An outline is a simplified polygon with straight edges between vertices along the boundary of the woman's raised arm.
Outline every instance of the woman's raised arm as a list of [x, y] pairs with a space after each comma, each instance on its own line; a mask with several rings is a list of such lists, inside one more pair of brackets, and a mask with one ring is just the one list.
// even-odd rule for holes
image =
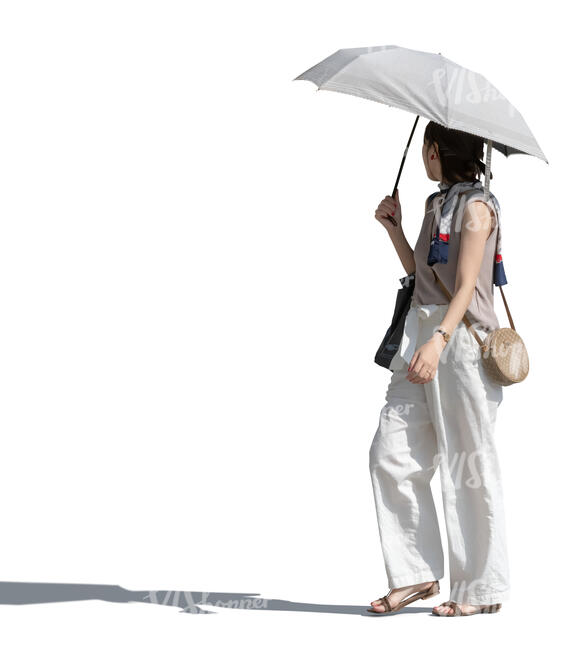
[[[402, 225], [402, 214], [401, 205], [399, 201], [399, 192], [396, 188], [395, 198], [389, 195], [382, 200], [375, 212], [375, 217], [386, 229], [402, 264], [407, 274], [414, 273], [416, 269], [414, 253], [405, 236]], [[424, 210], [427, 209], [427, 201]]]

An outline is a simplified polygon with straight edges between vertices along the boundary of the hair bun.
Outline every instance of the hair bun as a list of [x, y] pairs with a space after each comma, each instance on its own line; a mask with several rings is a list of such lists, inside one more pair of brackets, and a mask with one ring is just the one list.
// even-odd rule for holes
[[[475, 163], [480, 169], [484, 176], [486, 175], [486, 167], [484, 162], [478, 159], [473, 160]], [[490, 170], [490, 179], [492, 179], [493, 175]]]

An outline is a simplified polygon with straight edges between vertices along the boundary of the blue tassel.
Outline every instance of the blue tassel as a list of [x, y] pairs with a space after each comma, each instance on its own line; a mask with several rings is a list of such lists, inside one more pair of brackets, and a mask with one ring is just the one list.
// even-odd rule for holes
[[428, 265], [432, 266], [433, 264], [438, 263], [446, 264], [448, 260], [448, 256], [449, 244], [436, 238], [434, 238], [431, 243], [427, 261]]
[[507, 280], [504, 268], [503, 260], [499, 262], [495, 262], [494, 267], [494, 285], [499, 286], [507, 284]]

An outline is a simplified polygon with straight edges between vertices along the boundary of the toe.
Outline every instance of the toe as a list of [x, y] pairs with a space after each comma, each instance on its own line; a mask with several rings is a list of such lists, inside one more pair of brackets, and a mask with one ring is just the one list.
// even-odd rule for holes
[[380, 613], [381, 613], [385, 612], [385, 608], [380, 598], [376, 600], [371, 602], [371, 607], [376, 611]]

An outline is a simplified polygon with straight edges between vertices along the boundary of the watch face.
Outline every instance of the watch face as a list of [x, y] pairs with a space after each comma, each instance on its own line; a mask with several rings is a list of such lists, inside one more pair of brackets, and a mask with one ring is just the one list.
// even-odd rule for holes
[[442, 336], [445, 341], [445, 342], [449, 342], [449, 338], [450, 338], [449, 334], [448, 334], [444, 332], [440, 329], [437, 329], [436, 332], [439, 332]]

